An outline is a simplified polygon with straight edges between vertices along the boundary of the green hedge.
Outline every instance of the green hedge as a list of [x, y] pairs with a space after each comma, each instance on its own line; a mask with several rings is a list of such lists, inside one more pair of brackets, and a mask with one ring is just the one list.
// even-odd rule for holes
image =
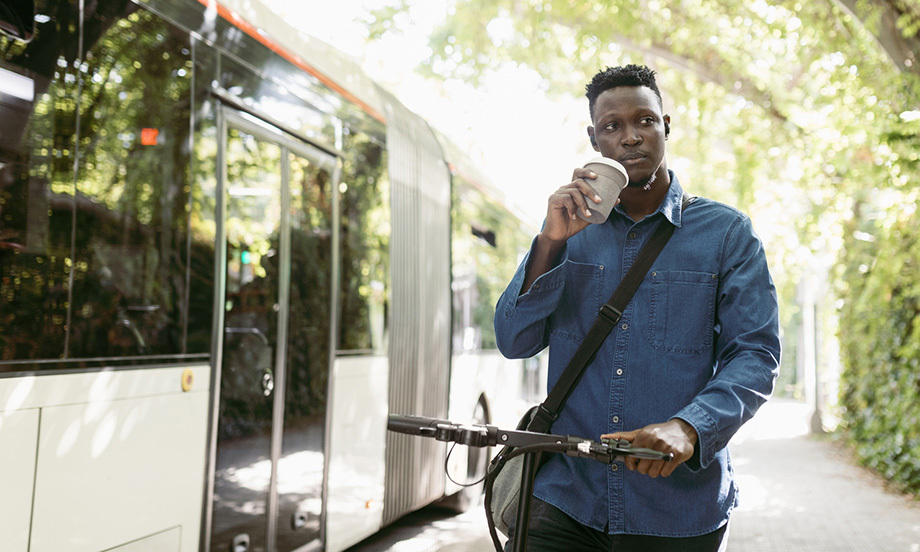
[[[915, 201], [899, 207], [895, 221], [882, 223], [886, 217], [876, 217], [871, 224], [863, 223], [863, 229], [852, 228], [841, 264], [843, 269], [838, 282], [843, 282], [840, 297], [845, 297], [840, 313], [839, 332], [844, 369], [841, 379], [841, 403], [843, 407], [844, 433], [862, 462], [907, 491], [920, 495], [920, 231], [920, 205]], [[857, 210], [854, 220], [873, 221], [873, 216]]]

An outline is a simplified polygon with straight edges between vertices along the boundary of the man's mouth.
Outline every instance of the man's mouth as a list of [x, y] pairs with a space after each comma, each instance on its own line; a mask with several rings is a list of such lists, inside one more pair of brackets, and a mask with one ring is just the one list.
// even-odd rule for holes
[[645, 160], [646, 156], [642, 154], [638, 153], [632, 153], [624, 156], [620, 159], [620, 163], [625, 166], [629, 166], [638, 164]]

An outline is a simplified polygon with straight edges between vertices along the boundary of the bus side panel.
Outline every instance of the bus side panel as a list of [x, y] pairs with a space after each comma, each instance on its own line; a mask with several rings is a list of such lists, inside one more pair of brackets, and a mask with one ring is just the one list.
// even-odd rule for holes
[[[447, 415], [450, 330], [450, 298], [449, 173], [441, 155], [437, 141], [427, 124], [385, 91], [380, 89], [387, 108], [387, 132], [388, 166], [392, 191], [392, 226], [391, 259], [393, 285], [390, 342], [391, 369], [388, 389], [391, 413], [443, 418]], [[388, 523], [443, 496], [446, 479], [443, 469], [446, 446], [434, 440], [390, 433], [387, 437], [387, 491], [383, 523]]]
[[151, 536], [110, 550], [105, 552], [170, 552], [181, 549], [182, 530], [178, 527], [173, 528]]
[[490, 418], [488, 423], [507, 429], [514, 428], [521, 417], [532, 404], [524, 398], [523, 383], [526, 377], [524, 361], [516, 359], [506, 359], [496, 349], [469, 354], [455, 354], [452, 358], [450, 392], [450, 406], [448, 419], [458, 422], [465, 422], [470, 418], [480, 397], [484, 395]]
[[388, 363], [385, 357], [338, 358], [334, 364], [331, 387], [332, 419], [335, 420], [330, 434], [326, 552], [338, 552], [374, 533], [381, 527], [383, 518], [385, 467], [385, 445], [388, 404], [386, 392], [388, 381]]
[[14, 412], [0, 412], [0, 487], [3, 497], [0, 501], [0, 535], [3, 535], [3, 549], [12, 552], [28, 552], [29, 523], [34, 480], [39, 419], [39, 411], [34, 409]]
[[[190, 373], [177, 368], [38, 377], [31, 402], [41, 406], [30, 552], [98, 552], [144, 539], [159, 543], [155, 550], [193, 551], [198, 549], [205, 462], [209, 382], [207, 366], [191, 370], [193, 384], [190, 392], [181, 391], [181, 383]], [[179, 528], [182, 543], [171, 548], [169, 536], [155, 536]]]
[[[524, 361], [505, 359], [496, 349], [475, 353], [455, 354], [452, 358], [450, 382], [450, 403], [448, 419], [460, 423], [472, 423], [471, 416], [476, 410], [477, 404], [482, 397], [489, 417], [486, 423], [505, 429], [513, 429], [531, 404], [523, 399], [522, 383], [526, 377]], [[470, 468], [467, 464], [469, 456], [465, 447], [461, 447], [448, 458], [448, 471], [455, 481], [469, 483]], [[462, 490], [461, 486], [448, 480], [445, 494], [449, 495]], [[496, 454], [501, 447], [494, 447], [491, 452]]]

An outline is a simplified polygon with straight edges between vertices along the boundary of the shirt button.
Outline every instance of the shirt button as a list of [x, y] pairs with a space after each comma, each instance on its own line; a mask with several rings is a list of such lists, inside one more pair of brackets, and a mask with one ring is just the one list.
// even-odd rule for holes
[[623, 374], [623, 370], [621, 369], [617, 369], [616, 372], [617, 375], [621, 375]]
[[621, 326], [622, 331], [623, 330], [627, 330], [628, 329], [628, 325], [627, 323], [623, 323]]
[[618, 423], [619, 421], [619, 417], [617, 416], [613, 416], [612, 418], [612, 422], [614, 423]]
[[637, 238], [637, 233], [635, 232], [630, 232], [628, 236], [631, 239], [633, 239]]
[[605, 265], [600, 265], [599, 268], [599, 270], [603, 271], [605, 267], [603, 266]]
[[618, 471], [618, 465], [615, 463], [611, 465], [611, 470], [615, 472]]

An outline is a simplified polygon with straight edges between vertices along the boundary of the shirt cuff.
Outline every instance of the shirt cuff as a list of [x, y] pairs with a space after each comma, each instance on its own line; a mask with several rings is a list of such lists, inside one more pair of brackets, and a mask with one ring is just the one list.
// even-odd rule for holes
[[718, 451], [714, 450], [713, 443], [716, 439], [717, 428], [715, 422], [707, 412], [696, 404], [690, 404], [674, 415], [671, 419], [678, 418], [692, 425], [698, 436], [697, 442], [692, 457], [685, 462], [686, 466], [693, 472], [697, 472], [709, 466]]
[[[504, 310], [504, 315], [509, 318], [514, 315], [515, 311], [522, 308], [529, 311], [528, 305], [534, 306], [542, 304], [553, 294], [557, 292], [565, 283], [566, 272], [565, 267], [568, 256], [568, 249], [567, 244], [560, 253], [558, 265], [538, 277], [531, 286], [529, 290], [523, 290], [523, 286], [529, 261], [529, 255], [521, 265], [508, 287], [506, 292], [513, 291], [517, 294], [510, 298]], [[531, 248], [535, 247], [535, 240]], [[544, 316], [550, 314], [546, 312]]]

